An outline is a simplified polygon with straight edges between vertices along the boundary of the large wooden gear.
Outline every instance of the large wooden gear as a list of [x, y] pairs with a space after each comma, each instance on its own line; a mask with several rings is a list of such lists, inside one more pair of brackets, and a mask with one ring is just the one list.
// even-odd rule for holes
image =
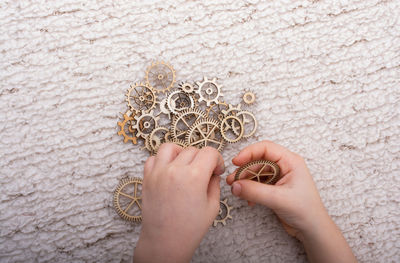
[[141, 196], [140, 190], [142, 183], [142, 179], [135, 177], [133, 178], [128, 178], [122, 179], [114, 192], [114, 206], [118, 215], [123, 219], [128, 221], [137, 222], [142, 222], [141, 208], [142, 210], [141, 201], [142, 197]]
[[234, 181], [244, 179], [253, 180], [261, 183], [270, 184], [275, 184], [280, 178], [280, 167], [274, 162], [267, 160], [256, 160], [242, 166], [236, 171], [235, 177]]

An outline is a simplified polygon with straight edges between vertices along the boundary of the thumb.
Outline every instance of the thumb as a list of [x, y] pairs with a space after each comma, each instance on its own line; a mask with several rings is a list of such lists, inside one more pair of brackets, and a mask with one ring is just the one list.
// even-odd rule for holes
[[249, 180], [240, 180], [233, 182], [231, 191], [234, 195], [251, 202], [263, 205], [273, 209], [280, 207], [280, 202], [282, 201], [279, 197], [280, 191], [279, 186], [274, 186], [261, 183]]

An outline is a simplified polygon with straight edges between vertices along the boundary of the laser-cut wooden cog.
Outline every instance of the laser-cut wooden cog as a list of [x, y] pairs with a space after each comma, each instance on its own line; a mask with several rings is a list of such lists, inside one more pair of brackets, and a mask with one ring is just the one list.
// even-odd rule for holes
[[229, 219], [232, 219], [232, 215], [231, 217], [230, 212], [231, 211], [233, 207], [231, 207], [228, 205], [227, 198], [226, 198], [222, 201], [220, 201], [220, 206], [219, 213], [216, 218], [213, 222], [213, 226], [215, 227], [220, 223], [224, 226], [226, 225], [226, 221]]
[[[142, 222], [141, 208], [142, 210], [141, 203], [142, 198], [139, 194], [139, 185], [142, 186], [142, 179], [135, 177], [133, 178], [126, 178], [121, 180], [114, 193], [114, 206], [119, 216], [123, 219], [128, 221], [137, 222]], [[132, 208], [135, 206], [140, 210], [140, 214], [136, 211], [132, 211]], [[124, 203], [122, 199], [126, 199]]]
[[235, 180], [248, 179], [267, 184], [275, 184], [280, 178], [280, 167], [274, 162], [267, 160], [256, 160], [242, 166], [238, 169], [235, 175]]
[[146, 71], [146, 84], [147, 84], [157, 93], [164, 93], [169, 91], [173, 86], [175, 82], [175, 71], [172, 67], [172, 66], [165, 62], [161, 61], [159, 61], [151, 64]]
[[123, 114], [124, 120], [121, 122], [119, 122], [117, 123], [120, 128], [120, 129], [117, 134], [124, 137], [124, 143], [127, 143], [128, 141], [132, 141], [133, 144], [137, 144], [137, 138], [134, 134], [135, 131], [131, 128], [131, 123], [134, 119], [135, 114], [130, 111], [127, 111], [127, 112]]

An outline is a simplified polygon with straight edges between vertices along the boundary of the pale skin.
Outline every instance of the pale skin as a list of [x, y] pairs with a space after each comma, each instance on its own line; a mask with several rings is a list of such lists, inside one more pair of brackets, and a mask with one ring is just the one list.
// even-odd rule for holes
[[[134, 262], [189, 262], [200, 243], [219, 211], [220, 189], [220, 175], [224, 173], [225, 169], [223, 158], [214, 148], [207, 147], [199, 150], [191, 147], [185, 149], [173, 144], [163, 144], [157, 155], [149, 158], [146, 162], [144, 170], [142, 210], [143, 221], [141, 233], [134, 254]], [[263, 141], [244, 148], [232, 161], [234, 165], [240, 166], [254, 160], [268, 160], [276, 162], [280, 166], [282, 178], [274, 186], [248, 180], [234, 181], [234, 173], [227, 176], [226, 181], [231, 186], [233, 195], [248, 201], [249, 205], [260, 204], [273, 210], [288, 233], [302, 242], [310, 262], [357, 262], [351, 250], [341, 232], [332, 220], [325, 209], [311, 175], [303, 159], [298, 155], [275, 143], [268, 141]]]

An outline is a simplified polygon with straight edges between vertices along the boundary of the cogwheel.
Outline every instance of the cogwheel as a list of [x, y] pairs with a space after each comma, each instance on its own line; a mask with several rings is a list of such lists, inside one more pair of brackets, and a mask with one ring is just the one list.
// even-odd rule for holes
[[227, 116], [222, 120], [221, 125], [221, 134], [222, 136], [227, 142], [232, 143], [238, 142], [243, 136], [244, 132], [244, 126], [240, 119], [238, 117], [232, 116]]
[[126, 178], [121, 180], [119, 184], [114, 192], [114, 206], [119, 216], [123, 219], [129, 221], [137, 222], [141, 222], [142, 218], [141, 213], [141, 201], [142, 197], [139, 193], [142, 183], [142, 179], [134, 177], [135, 178]]
[[179, 90], [176, 90], [169, 94], [167, 98], [167, 104], [169, 109], [172, 113], [177, 114], [182, 111], [186, 109], [194, 108], [195, 104], [193, 97], [189, 94], [186, 93]]
[[229, 219], [232, 219], [232, 215], [231, 217], [230, 212], [231, 211], [233, 207], [230, 207], [227, 202], [227, 198], [226, 198], [222, 201], [220, 201], [220, 206], [219, 213], [213, 223], [214, 228], [215, 227], [220, 223], [224, 226], [226, 225], [226, 221]]
[[198, 89], [194, 91], [198, 94], [199, 98], [199, 102], [200, 102], [204, 101], [208, 107], [209, 106], [213, 103], [217, 104], [219, 102], [218, 99], [222, 96], [223, 96], [221, 92], [221, 86], [219, 86], [216, 82], [216, 78], [211, 79], [213, 80], [208, 80], [205, 76], [202, 82], [196, 82]]
[[151, 110], [155, 107], [156, 103], [156, 96], [152, 89], [146, 84], [140, 83], [135, 83], [135, 85], [131, 85], [131, 86], [127, 91], [126, 96], [126, 100], [129, 107], [133, 112], [144, 111], [149, 111]]
[[201, 119], [195, 122], [186, 135], [186, 143], [190, 146], [194, 146], [198, 148], [202, 148], [208, 146], [215, 147], [218, 151], [222, 151], [225, 144], [225, 142], [221, 134], [219, 122], [215, 120], [206, 118], [207, 119]]
[[119, 122], [117, 123], [120, 128], [120, 129], [117, 134], [120, 136], [122, 135], [124, 138], [124, 143], [129, 142], [127, 141], [132, 141], [133, 144], [137, 144], [137, 137], [133, 135], [128, 135], [125, 129], [128, 128], [128, 132], [129, 132], [133, 134], [134, 132], [135, 131], [131, 129], [131, 122], [133, 121], [135, 114], [134, 114], [129, 111], [127, 111], [124, 115], [123, 113], [124, 120], [121, 122]]
[[256, 97], [254, 93], [250, 91], [246, 91], [248, 92], [245, 92], [242, 98], [244, 103], [248, 105], [250, 105], [254, 103], [256, 99]]
[[235, 180], [246, 179], [252, 180], [267, 184], [275, 184], [280, 178], [280, 167], [274, 162], [266, 160], [256, 160], [258, 161], [253, 161], [240, 167], [237, 171], [235, 175]]
[[179, 83], [179, 86], [182, 91], [186, 93], [191, 94], [194, 92], [194, 88], [193, 85], [187, 82], [183, 82]]
[[144, 140], [144, 146], [140, 148], [142, 149], [140, 150], [147, 150], [150, 154], [151, 155], [155, 154], [154, 153], [154, 152], [150, 144], [150, 136], [147, 136]]
[[134, 119], [135, 123], [131, 127], [137, 131], [137, 137], [141, 137], [145, 139], [153, 130], [157, 125], [159, 120], [159, 116], [155, 116], [153, 115], [153, 111], [148, 112], [150, 113], [141, 112], [143, 113], [140, 115], [135, 116]]
[[160, 92], [164, 93], [170, 90], [173, 86], [175, 82], [175, 72], [173, 68], [167, 63], [160, 61], [162, 62], [157, 62], [153, 63], [147, 68], [146, 73], [146, 82], [156, 93], [160, 93]]
[[243, 138], [247, 138], [253, 135], [257, 129], [258, 125], [256, 118], [254, 114], [248, 111], [239, 111], [236, 115], [241, 121], [242, 122], [244, 127], [244, 131]]
[[221, 110], [222, 114], [226, 117], [226, 116], [231, 115], [236, 116], [236, 115], [240, 110], [241, 112], [241, 106], [240, 104], [236, 106], [231, 105], [233, 104], [228, 104], [228, 109], [225, 109]]
[[225, 117], [222, 111], [224, 110], [228, 110], [228, 104], [227, 104], [224, 102], [220, 102], [217, 104], [213, 104], [209, 107], [206, 110], [206, 115], [208, 118], [212, 118], [217, 120], [222, 121], [224, 118]]
[[165, 99], [161, 100], [160, 105], [160, 112], [167, 115], [170, 120], [171, 118], [171, 112], [168, 107], [167, 102], [167, 98], [163, 98]]
[[153, 153], [157, 153], [158, 150], [162, 143], [168, 142], [167, 139], [167, 133], [169, 133], [169, 129], [165, 127], [156, 127], [150, 134], [147, 138], [146, 141], [148, 141], [149, 147]]
[[172, 138], [177, 139], [184, 139], [188, 130], [189, 130], [196, 121], [200, 119], [205, 118], [205, 113], [195, 108], [193, 109], [188, 109], [184, 110], [177, 115], [174, 116], [171, 127], [171, 134]]

